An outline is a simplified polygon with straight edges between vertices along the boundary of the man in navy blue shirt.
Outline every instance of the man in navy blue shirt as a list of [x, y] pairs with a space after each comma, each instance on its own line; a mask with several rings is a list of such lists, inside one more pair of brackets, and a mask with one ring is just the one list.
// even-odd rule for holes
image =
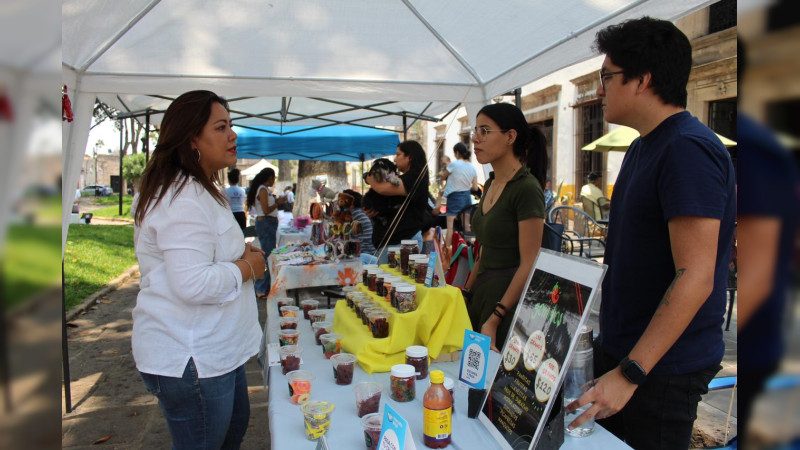
[[640, 135], [629, 147], [616, 181], [610, 214], [605, 260], [609, 267], [603, 282], [600, 329], [595, 355], [597, 381], [594, 387], [566, 408], [570, 411], [587, 404], [593, 404], [569, 426], [576, 426], [591, 418], [602, 419], [601, 424], [634, 448], [688, 448], [700, 396], [707, 392], [707, 384], [719, 370], [724, 351], [722, 332], [729, 260], [735, 219], [735, 174], [729, 154], [714, 133], [686, 111], [687, 84], [692, 63], [692, 47], [685, 35], [670, 22], [645, 17], [609, 27], [597, 33], [596, 48], [606, 56], [601, 68], [598, 91], [607, 121], [636, 129]]

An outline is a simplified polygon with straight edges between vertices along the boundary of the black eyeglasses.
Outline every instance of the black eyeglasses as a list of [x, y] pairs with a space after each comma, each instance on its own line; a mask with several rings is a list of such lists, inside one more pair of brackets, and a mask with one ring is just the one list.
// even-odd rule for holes
[[603, 89], [605, 90], [605, 81], [610, 78], [614, 75], [619, 74], [621, 74], [625, 72], [624, 70], [608, 72], [603, 72], [604, 71], [599, 71], [599, 75], [600, 83]]

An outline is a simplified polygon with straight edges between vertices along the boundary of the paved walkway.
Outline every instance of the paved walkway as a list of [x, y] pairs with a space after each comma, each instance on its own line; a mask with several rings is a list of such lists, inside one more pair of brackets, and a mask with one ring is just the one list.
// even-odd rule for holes
[[[73, 410], [69, 415], [62, 410], [62, 447], [71, 449], [108, 448], [132, 449], [169, 448], [171, 442], [166, 425], [155, 400], [145, 389], [136, 369], [131, 355], [130, 340], [132, 325], [131, 313], [139, 287], [139, 279], [135, 276], [114, 292], [102, 298], [98, 304], [72, 322], [76, 327], [68, 329]], [[270, 447], [268, 424], [268, 396], [263, 390], [261, 377], [256, 362], [252, 359], [247, 365], [247, 371], [251, 405], [250, 425], [243, 444], [243, 449], [262, 449]], [[700, 406], [696, 437], [708, 443], [723, 442], [731, 391], [725, 390], [707, 394]], [[734, 315], [730, 332], [725, 332], [726, 354], [721, 375], [736, 374], [736, 324]], [[734, 396], [733, 414], [728, 428], [736, 432], [736, 405]], [[264, 321], [264, 307], [261, 303], [260, 318]]]

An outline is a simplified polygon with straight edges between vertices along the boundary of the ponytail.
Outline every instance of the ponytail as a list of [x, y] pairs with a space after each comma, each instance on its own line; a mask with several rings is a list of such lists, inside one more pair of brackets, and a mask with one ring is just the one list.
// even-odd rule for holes
[[526, 157], [524, 163], [529, 169], [532, 175], [539, 181], [540, 185], [544, 188], [546, 179], [547, 158], [546, 143], [546, 138], [540, 129], [535, 126], [530, 126], [528, 132], [528, 138], [525, 145], [526, 149]]

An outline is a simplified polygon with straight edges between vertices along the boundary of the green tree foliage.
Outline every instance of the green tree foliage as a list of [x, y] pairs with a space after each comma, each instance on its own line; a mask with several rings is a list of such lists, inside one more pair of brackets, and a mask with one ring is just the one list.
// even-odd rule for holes
[[142, 152], [137, 154], [130, 155], [126, 155], [123, 161], [123, 177], [127, 183], [137, 187], [139, 181], [141, 178], [146, 165], [145, 156]]

